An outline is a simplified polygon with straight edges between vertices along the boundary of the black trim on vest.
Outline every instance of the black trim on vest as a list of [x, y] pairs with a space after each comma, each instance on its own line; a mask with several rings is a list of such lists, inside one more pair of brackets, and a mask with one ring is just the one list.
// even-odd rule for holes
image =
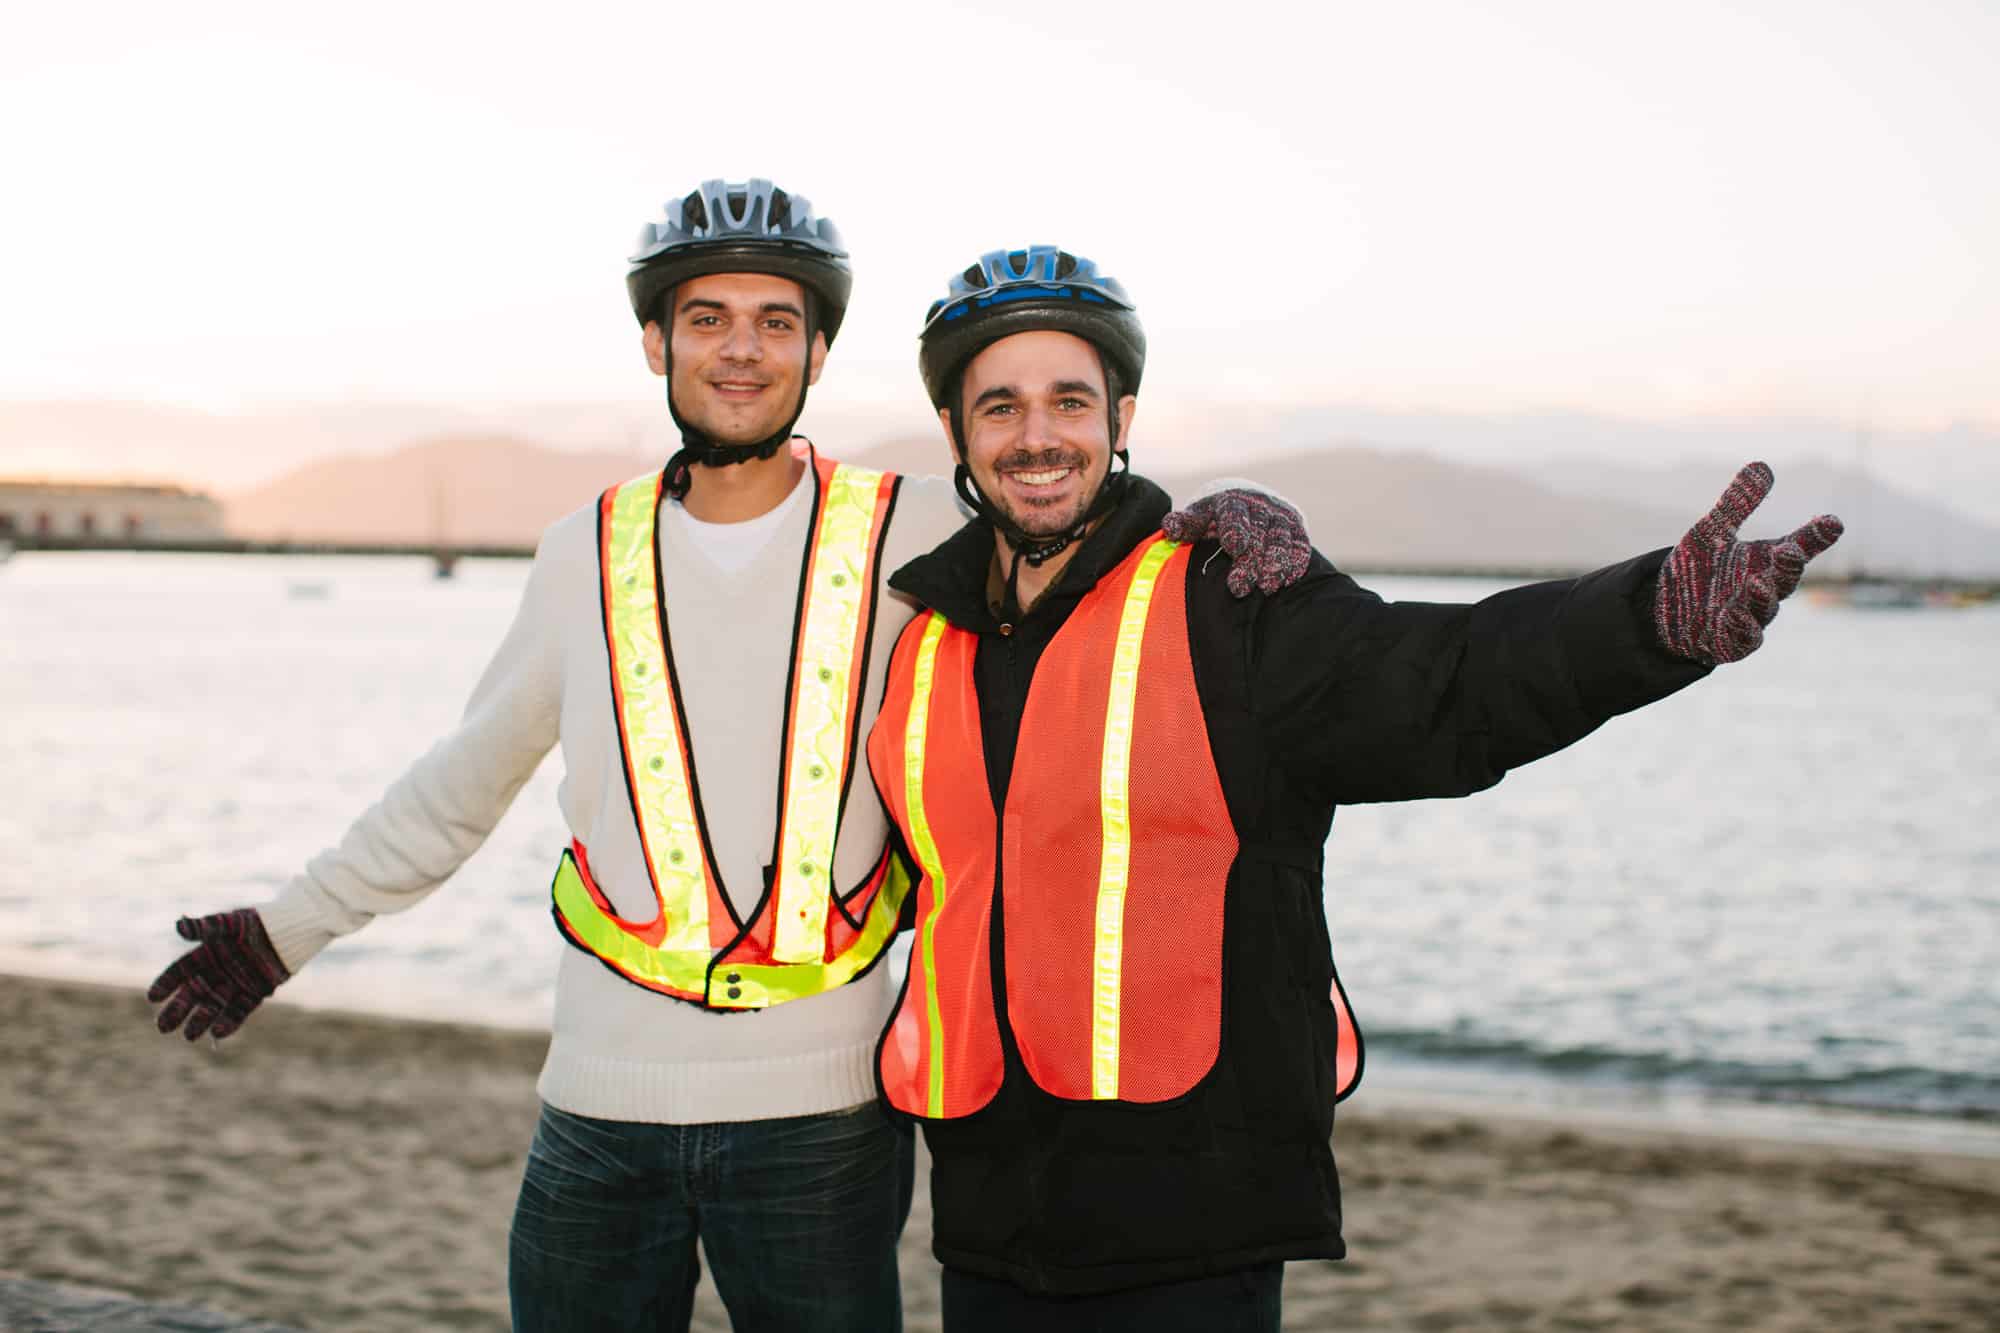
[[[829, 851], [829, 881], [831, 886], [833, 865], [837, 857], [856, 769], [867, 767], [867, 755], [860, 727], [868, 695], [868, 672], [872, 663], [873, 635], [885, 586], [881, 577], [882, 560], [902, 487], [902, 475], [884, 472], [890, 483], [890, 493], [868, 566], [871, 577], [866, 620], [861, 629], [861, 656], [855, 669], [857, 682], [846, 746], [846, 769], [838, 802], [833, 848]], [[834, 885], [833, 899], [849, 925], [858, 931], [865, 927], [848, 910], [848, 905], [881, 870], [882, 862], [879, 858], [875, 869], [845, 895]]]
[[[551, 905], [550, 912], [559, 932], [568, 943], [624, 982], [647, 993], [670, 1001], [695, 1005], [713, 1013], [724, 1016], [757, 1011], [750, 1009], [726, 1008], [711, 1008], [700, 1001], [646, 984], [625, 973], [591, 949], [572, 931], [553, 901], [555, 879], [559, 877], [564, 860], [573, 858], [573, 850], [565, 848], [550, 886]], [[867, 970], [856, 973], [856, 979]]]
[[[907, 999], [913, 973], [916, 942], [913, 936], [911, 959], [874, 1047], [871, 1071], [879, 1106], [892, 1122], [905, 1132], [924, 1119], [901, 1110], [891, 1100], [882, 1077], [882, 1052]], [[887, 794], [869, 762], [870, 782], [886, 815], [890, 839], [890, 854], [901, 858], [910, 871], [911, 884], [904, 911], [914, 926], [919, 894], [928, 874], [921, 862], [909, 849], [900, 826], [890, 813], [893, 809]], [[920, 609], [916, 616], [904, 626], [891, 650], [892, 670], [885, 673], [885, 705], [887, 684], [893, 673], [894, 656], [906, 638], [921, 631], [931, 612]]]
[[[742, 923], [736, 912], [711, 844], [700, 791], [694, 742], [687, 718], [669, 626], [667, 590], [661, 553], [662, 539], [659, 509], [664, 500], [664, 491], [661, 499], [656, 500], [653, 521], [653, 554], [657, 595], [656, 613], [671, 695], [686, 763], [690, 804], [701, 841], [706, 873], [713, 875], [716, 895], [739, 929]], [[622, 717], [616, 720], [622, 737], [624, 726]], [[649, 878], [653, 870], [648, 864]]]
[[[779, 744], [777, 796], [773, 817], [772, 849], [763, 872], [761, 891], [748, 915], [737, 919], [739, 932], [711, 958], [707, 974], [711, 987], [713, 975], [721, 960], [749, 937], [772, 903], [783, 830], [783, 823], [790, 782], [789, 764], [799, 650], [811, 563], [814, 553], [817, 531], [825, 500], [817, 466], [816, 452], [810, 446], [804, 461], [806, 477], [813, 489], [799, 571], [792, 628], [788, 641], [788, 658]], [[706, 829], [705, 812], [696, 807], [697, 821]]]
[[[605, 560], [606, 492], [601, 492], [596, 506], [597, 562], [599, 573], [597, 596], [602, 637], [606, 646], [607, 684], [614, 725], [621, 756], [620, 780], [625, 786], [636, 835], [643, 828], [632, 778], [632, 762], [620, 709], [621, 689], [617, 679], [608, 603], [612, 581]], [[644, 838], [639, 837], [643, 857], [646, 861], [649, 886], [654, 894], [656, 914], [663, 912], [663, 898], [653, 873]], [[656, 529], [658, 505], [664, 492], [664, 472], [656, 478], [654, 502]], [[657, 539], [655, 545], [656, 589], [658, 576]], [[572, 937], [572, 942], [587, 953], [592, 952]]]
[[[789, 782], [786, 765], [795, 699], [797, 660], [807, 588], [806, 581], [824, 501], [814, 452], [807, 453], [806, 468], [814, 489], [790, 641], [780, 753], [780, 776], [772, 864], [766, 867], [762, 892], [747, 919], [737, 914], [712, 848], [697, 775], [692, 734], [687, 721], [667, 617], [666, 583], [661, 555], [660, 508], [667, 497], [664, 472], [656, 475], [653, 505], [653, 557], [657, 597], [656, 614], [688, 774], [690, 802], [702, 844], [705, 866], [737, 932], [725, 947], [712, 951], [704, 976], [704, 997], [697, 999], [649, 986], [627, 975], [585, 945], [570, 928], [553, 902], [553, 876], [550, 913], [564, 939], [621, 979], [646, 992], [722, 1014], [757, 1012], [736, 1006], [712, 1006], [705, 1000], [716, 970], [730, 952], [742, 944], [769, 905], [774, 886], [775, 864]], [[610, 644], [607, 571], [604, 566], [605, 491], [598, 493], [595, 520], [600, 631], [607, 646], [607, 679], [621, 759], [621, 776], [636, 829], [642, 826], [630, 774], [631, 759], [618, 704], [620, 694]], [[836, 817], [836, 850], [857, 757], [866, 764], [859, 746], [860, 704], [865, 696], [873, 633], [882, 587], [869, 589], [869, 610], [863, 630], [860, 684], [848, 740], [850, 760]], [[846, 922], [857, 931], [866, 929], [847, 906], [884, 873], [886, 853], [844, 897], [836, 887], [828, 894]], [[885, 473], [891, 480], [891, 495], [869, 564], [878, 586], [882, 555], [902, 483], [900, 474]], [[850, 985], [869, 974], [889, 952], [886, 946], [842, 985]], [[647, 857], [648, 882], [654, 892], [656, 913], [664, 910], [661, 893]], [[830, 849], [828, 872], [831, 886], [832, 853]]]
[[891, 858], [889, 846], [885, 843], [883, 852], [866, 876], [851, 889], [843, 893], [835, 889], [832, 895], [834, 905], [848, 925], [857, 931], [865, 929], [864, 921], [849, 910], [849, 904], [856, 901], [874, 885], [878, 893], [887, 886], [887, 868]]

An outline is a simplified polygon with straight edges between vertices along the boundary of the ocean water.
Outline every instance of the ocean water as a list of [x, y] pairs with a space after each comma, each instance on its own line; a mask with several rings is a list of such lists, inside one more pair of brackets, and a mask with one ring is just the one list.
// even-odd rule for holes
[[[1369, 1042], [1364, 1098], [1404, 1090], [1679, 1110], [1697, 1118], [1709, 1107], [1825, 1108], [2000, 1136], [2000, 608], [1897, 613], [1788, 601], [1763, 651], [1470, 799], [1342, 809], [1328, 849], [1328, 911], [1341, 973]], [[416, 560], [28, 553], [0, 566], [0, 969], [143, 983], [179, 952], [173, 918], [258, 901], [272, 893], [453, 721], [512, 613], [526, 564], [470, 560], [447, 582]], [[552, 800], [560, 760], [551, 757], [481, 852], [427, 902], [336, 943], [284, 991], [299, 1003], [545, 1027], [561, 941], [547, 919], [547, 885], [565, 835]], [[1396, 599], [1471, 600], [1501, 585], [1383, 578], [1371, 584]]]

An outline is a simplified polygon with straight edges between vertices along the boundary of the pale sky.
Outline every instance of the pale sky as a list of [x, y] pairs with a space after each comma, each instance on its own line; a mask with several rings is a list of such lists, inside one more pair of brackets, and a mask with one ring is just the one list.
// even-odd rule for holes
[[1158, 4], [566, 4], [129, 4], [25, 8], [1, 45], [0, 398], [125, 397], [235, 410], [283, 400], [551, 401], [650, 394], [621, 280], [639, 224], [705, 176], [770, 176], [836, 220], [853, 250], [857, 295], [820, 392], [853, 401], [918, 399], [914, 335], [949, 274], [989, 248], [1050, 241], [1093, 257], [1133, 293], [1153, 339], [1147, 402], [1356, 403], [1395, 409], [1865, 417], [1880, 427], [2000, 424], [2000, 11], [1992, 0], [1823, 0], [1213, 5], [1186, 17]]

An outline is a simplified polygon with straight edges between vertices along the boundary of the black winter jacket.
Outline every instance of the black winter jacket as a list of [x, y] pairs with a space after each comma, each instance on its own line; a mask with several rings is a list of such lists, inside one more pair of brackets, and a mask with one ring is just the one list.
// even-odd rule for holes
[[[1057, 1100], [1026, 1077], [1006, 1017], [1003, 894], [995, 892], [991, 966], [1007, 1072], [1000, 1093], [974, 1116], [924, 1125], [931, 1153], [935, 1252], [941, 1263], [1046, 1293], [1082, 1294], [1201, 1276], [1274, 1260], [1342, 1257], [1340, 1200], [1332, 1151], [1334, 1019], [1329, 993], [1334, 970], [1323, 909], [1321, 855], [1337, 804], [1465, 795], [1496, 784], [1507, 770], [1573, 743], [1613, 716], [1674, 692], [1707, 672], [1658, 648], [1649, 611], [1662, 551], [1575, 579], [1509, 590], [1472, 605], [1385, 604], [1316, 554], [1306, 577], [1280, 594], [1235, 599], [1224, 588], [1229, 556], [1202, 542], [1188, 564], [1187, 610], [1197, 689], [1226, 800], [1242, 846], [1225, 889], [1221, 1042], [1215, 1068], [1183, 1098], [1157, 1105]], [[993, 534], [980, 520], [894, 574], [890, 583], [980, 636], [975, 669], [991, 797], [1001, 809], [1010, 783], [1036, 777], [1011, 771], [1020, 719], [1037, 659], [1083, 595], [1158, 526], [1170, 503], [1156, 485], [1132, 477], [1120, 502], [1033, 609], [1011, 626], [999, 625], [985, 600]]]

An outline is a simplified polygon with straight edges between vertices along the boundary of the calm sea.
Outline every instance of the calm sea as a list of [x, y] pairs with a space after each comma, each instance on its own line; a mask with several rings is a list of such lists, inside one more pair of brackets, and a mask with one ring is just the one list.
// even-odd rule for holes
[[[2000, 609], [1869, 612], [1796, 600], [1787, 604], [1764, 652], [1468, 800], [1343, 809], [1328, 851], [1328, 908], [1341, 972], [1370, 1041], [1363, 1096], [1480, 1096], [1702, 1117], [1829, 1107], [1907, 1141], [2000, 1140]], [[447, 727], [511, 616], [526, 564], [470, 561], [448, 582], [410, 560], [24, 553], [0, 568], [0, 968], [142, 983], [178, 952], [172, 918], [266, 898]], [[480, 854], [420, 907], [339, 942], [285, 989], [296, 1002], [528, 1026], [546, 1025], [559, 940], [546, 915], [547, 882], [565, 836], [552, 799], [559, 760], [550, 759]], [[1395, 599], [1472, 600], [1500, 585], [1380, 578], [1377, 590]]]

